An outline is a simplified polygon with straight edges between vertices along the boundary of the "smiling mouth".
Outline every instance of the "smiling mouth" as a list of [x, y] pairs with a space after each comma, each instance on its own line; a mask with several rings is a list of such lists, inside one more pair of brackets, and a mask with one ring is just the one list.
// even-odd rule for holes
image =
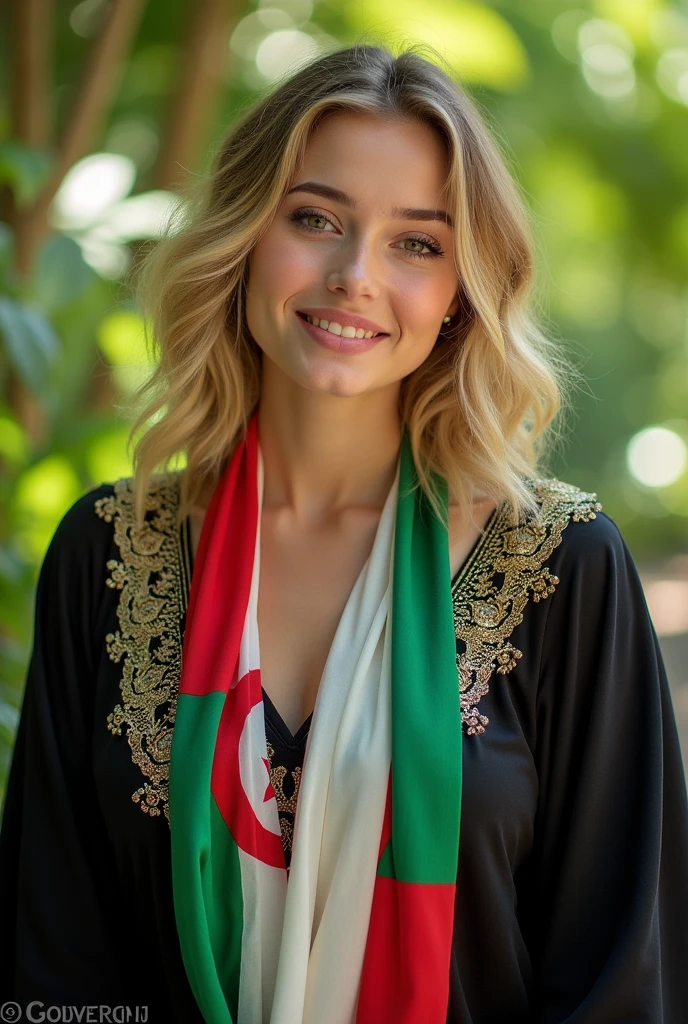
[[[365, 339], [388, 336], [385, 332], [378, 332], [366, 331], [361, 328], [357, 329], [344, 327], [335, 321], [328, 322], [327, 320], [317, 318], [301, 312], [297, 310], [297, 315], [302, 319], [311, 324], [320, 328], [337, 337]], [[330, 324], [334, 326], [334, 330], [330, 330]]]

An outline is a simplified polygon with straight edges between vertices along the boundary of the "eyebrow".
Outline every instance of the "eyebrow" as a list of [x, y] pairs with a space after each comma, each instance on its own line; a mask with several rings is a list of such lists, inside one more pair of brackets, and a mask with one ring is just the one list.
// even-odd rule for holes
[[[297, 184], [288, 191], [287, 195], [298, 192], [307, 192], [327, 198], [353, 209], [357, 206], [356, 201], [346, 193], [333, 187], [313, 181], [308, 181]], [[453, 220], [449, 213], [443, 210], [439, 210], [405, 207], [407, 208], [392, 207], [392, 216], [399, 219], [429, 221], [444, 221], [449, 227], [453, 227]]]

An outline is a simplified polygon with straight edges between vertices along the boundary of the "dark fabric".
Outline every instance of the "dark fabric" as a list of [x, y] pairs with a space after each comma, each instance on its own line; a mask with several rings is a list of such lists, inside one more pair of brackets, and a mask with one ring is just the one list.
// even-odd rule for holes
[[286, 867], [290, 868], [291, 862], [293, 830], [298, 793], [308, 735], [313, 715], [312, 712], [293, 735], [288, 728], [264, 687], [262, 687], [267, 747], [270, 761], [270, 776], [276, 796]]
[[[490, 719], [484, 735], [463, 737], [463, 800], [448, 1024], [681, 1024], [688, 1019], [688, 810], [679, 743], [664, 667], [635, 566], [614, 521], [600, 512], [594, 521], [569, 523], [546, 565], [560, 581], [545, 602], [529, 602], [510, 639], [523, 655], [509, 675], [494, 675], [478, 709]], [[132, 795], [145, 783], [126, 738], [107, 731], [106, 720], [121, 699], [122, 666], [107, 655], [105, 637], [118, 631], [118, 589], [106, 586], [108, 559], [120, 560], [112, 526], [94, 514], [94, 500], [113, 493], [109, 483], [86, 494], [66, 514], [45, 557], [37, 593], [34, 646], [8, 785], [0, 845], [0, 999], [63, 1005], [108, 1004], [148, 1005], [150, 1021], [201, 1022], [181, 961], [172, 900], [169, 827], [164, 815], [144, 814]], [[269, 714], [265, 732], [275, 740], [275, 718]]]

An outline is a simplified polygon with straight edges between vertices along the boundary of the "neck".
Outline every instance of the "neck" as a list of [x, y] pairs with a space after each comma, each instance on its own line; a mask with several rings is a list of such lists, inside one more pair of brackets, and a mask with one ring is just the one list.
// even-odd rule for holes
[[382, 509], [396, 472], [402, 436], [402, 426], [398, 413], [398, 385], [361, 396], [343, 398], [287, 386], [279, 373], [264, 372], [258, 415], [258, 429], [264, 468], [264, 507], [288, 508], [296, 520], [314, 525], [352, 506]]

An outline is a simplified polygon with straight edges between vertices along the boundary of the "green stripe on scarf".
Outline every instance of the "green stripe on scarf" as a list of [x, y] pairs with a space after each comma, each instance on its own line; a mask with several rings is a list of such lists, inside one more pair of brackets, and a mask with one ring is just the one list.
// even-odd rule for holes
[[[378, 874], [404, 882], [435, 884], [456, 882], [462, 786], [462, 736], [447, 531], [435, 515], [428, 498], [419, 486], [413, 494], [406, 494], [417, 479], [410, 442], [405, 431], [402, 444], [395, 542], [392, 608], [392, 835], [378, 867]], [[436, 479], [443, 506], [447, 507], [447, 484], [443, 478]]]
[[[217, 1023], [234, 1024], [238, 1017], [238, 996], [244, 911], [238, 848], [219, 811], [211, 791], [211, 772], [219, 722], [225, 697], [224, 693], [215, 692], [202, 696], [179, 694], [174, 733], [174, 754], [170, 766], [170, 816], [172, 843], [173, 889], [175, 916], [179, 932], [193, 936], [193, 942], [185, 944], [184, 963], [193, 993], [206, 1019]], [[199, 861], [202, 865], [200, 876], [188, 868]], [[199, 792], [205, 795], [206, 807], [199, 799]]]

